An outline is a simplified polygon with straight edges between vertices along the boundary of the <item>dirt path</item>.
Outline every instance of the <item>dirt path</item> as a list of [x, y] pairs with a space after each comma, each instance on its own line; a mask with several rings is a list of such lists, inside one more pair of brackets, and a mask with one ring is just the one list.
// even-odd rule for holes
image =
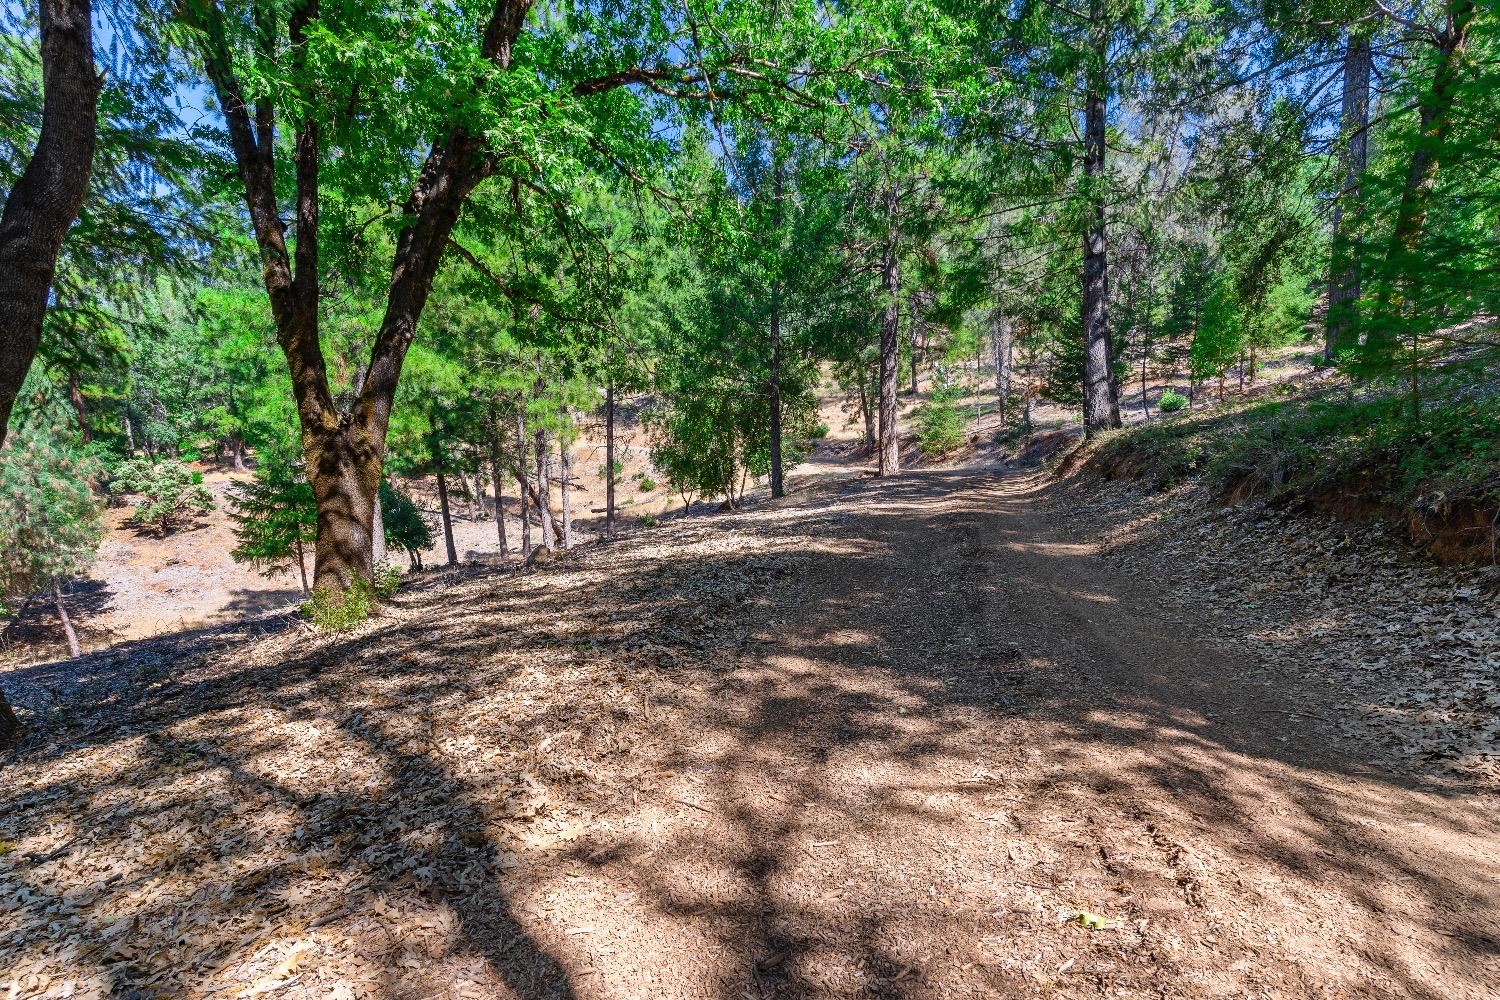
[[[16, 785], [0, 795], [0, 836], [17, 843], [0, 864], [8, 920], [0, 923], [0, 984], [13, 958], [24, 998], [69, 981], [110, 995], [668, 998], [821, 997], [1495, 997], [1500, 980], [1500, 814], [1492, 797], [1395, 778], [1371, 755], [1332, 736], [1322, 696], [1161, 610], [1152, 580], [1120, 578], [1054, 520], [1035, 480], [1016, 474], [923, 471], [886, 483], [844, 479], [741, 516], [686, 523], [536, 574], [498, 576], [408, 598], [399, 617], [346, 640], [269, 639], [239, 661], [178, 665], [182, 679], [103, 707], [6, 766]], [[75, 690], [81, 696], [122, 668], [99, 662]], [[124, 918], [134, 934], [125, 952], [115, 929]]]
[[[814, 561], [779, 603], [763, 662], [735, 674], [721, 733], [680, 754], [680, 768], [714, 775], [700, 829], [650, 853], [648, 892], [699, 913], [710, 885], [734, 899], [727, 921], [755, 941], [753, 987], [770, 995], [1064, 995], [1488, 997], [1500, 991], [1500, 942], [1483, 914], [1500, 915], [1500, 829], [1492, 803], [1410, 789], [1318, 729], [1324, 706], [1288, 696], [1275, 677], [1155, 610], [1151, 582], [1116, 578], [1085, 546], [1068, 543], [1035, 498], [1036, 479], [925, 472], [886, 486], [846, 485], [825, 526], [841, 557]], [[1080, 928], [1081, 912], [1106, 918], [1110, 930]]]

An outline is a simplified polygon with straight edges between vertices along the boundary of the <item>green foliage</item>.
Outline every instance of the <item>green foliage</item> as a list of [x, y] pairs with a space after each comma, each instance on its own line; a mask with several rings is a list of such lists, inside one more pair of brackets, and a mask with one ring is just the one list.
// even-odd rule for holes
[[299, 469], [274, 461], [265, 461], [256, 471], [252, 480], [236, 484], [229, 489], [230, 512], [238, 544], [230, 553], [235, 562], [250, 562], [270, 577], [298, 568], [306, 592], [306, 558], [316, 537], [316, 505], [312, 490]]
[[1139, 469], [1161, 486], [1200, 476], [1217, 492], [1239, 496], [1288, 492], [1303, 495], [1336, 493], [1378, 503], [1451, 507], [1462, 502], [1488, 506], [1500, 501], [1500, 395], [1473, 391], [1473, 369], [1446, 371], [1431, 387], [1431, 397], [1420, 421], [1413, 421], [1398, 386], [1356, 397], [1331, 389], [1310, 397], [1259, 402], [1172, 422], [1143, 425], [1107, 441], [1101, 452], [1106, 463]]
[[212, 496], [202, 485], [202, 474], [190, 469], [180, 462], [168, 459], [153, 461], [147, 458], [132, 458], [118, 465], [112, 473], [109, 489], [112, 494], [138, 497], [131, 518], [138, 523], [152, 527], [163, 535], [179, 526], [196, 512], [205, 512], [214, 508]]
[[638, 480], [638, 487], [641, 492], [648, 493], [655, 491], [658, 485], [656, 481], [647, 475], [642, 475]]
[[947, 372], [940, 366], [937, 379], [938, 383], [917, 413], [918, 440], [925, 455], [940, 457], [951, 454], [964, 446], [968, 439], [966, 420], [959, 402], [963, 394], [962, 389], [952, 382]]
[[373, 566], [373, 588], [376, 595], [382, 599], [387, 599], [391, 597], [398, 591], [403, 574], [397, 566], [387, 561], [382, 561]]
[[413, 569], [422, 569], [421, 552], [431, 547], [433, 543], [432, 527], [411, 498], [403, 492], [397, 490], [388, 482], [382, 482], [379, 491], [382, 520], [388, 546], [403, 550], [408, 554]]
[[36, 592], [54, 578], [66, 578], [83, 573], [91, 562], [104, 531], [99, 503], [89, 482], [100, 473], [99, 464], [80, 443], [77, 433], [68, 426], [66, 409], [45, 396], [23, 392], [23, 399], [31, 400], [26, 412], [13, 419], [10, 434], [0, 453], [0, 614], [8, 614], [18, 601]]
[[1188, 397], [1171, 388], [1166, 388], [1158, 399], [1158, 407], [1161, 412], [1166, 414], [1175, 413], [1188, 407], [1190, 402]]
[[356, 580], [348, 589], [342, 591], [324, 587], [315, 588], [310, 599], [303, 606], [304, 614], [321, 632], [342, 632], [357, 626], [368, 619], [375, 597], [374, 587], [368, 582]]

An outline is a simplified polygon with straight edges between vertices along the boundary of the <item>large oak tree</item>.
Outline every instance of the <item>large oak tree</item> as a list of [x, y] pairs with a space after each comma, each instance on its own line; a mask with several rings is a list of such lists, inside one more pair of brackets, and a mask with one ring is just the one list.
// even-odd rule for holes
[[[725, 102], [785, 99], [819, 77], [864, 72], [869, 56], [887, 51], [871, 8], [849, 13], [811, 2], [602, 4], [582, 1], [537, 6], [530, 0], [428, 6], [393, 3], [320, 4], [318, 0], [183, 0], [182, 19], [223, 114], [282, 349], [290, 366], [308, 476], [318, 503], [315, 588], [344, 589], [371, 574], [371, 524], [393, 398], [435, 276], [464, 219], [466, 203], [481, 185], [500, 186], [516, 211], [568, 214], [569, 193], [593, 176], [645, 184], [663, 142], [653, 136], [673, 105], [687, 103], [711, 109]], [[349, 407], [337, 406], [319, 333], [327, 230], [356, 239], [363, 225], [348, 218], [324, 219], [327, 188], [341, 192], [340, 204], [388, 204], [395, 228], [384, 309], [360, 390]]]

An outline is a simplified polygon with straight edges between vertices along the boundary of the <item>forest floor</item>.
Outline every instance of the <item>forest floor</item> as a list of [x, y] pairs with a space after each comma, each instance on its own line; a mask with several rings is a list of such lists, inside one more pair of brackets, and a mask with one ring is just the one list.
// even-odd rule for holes
[[679, 520], [541, 568], [428, 575], [355, 633], [320, 637], [290, 619], [216, 626], [6, 675], [50, 699], [0, 780], [0, 996], [520, 998], [1022, 997], [1495, 998], [1500, 977], [1500, 799], [1495, 795], [1497, 600], [1480, 575], [1426, 565], [1377, 529], [1249, 511], [1176, 514], [1158, 497], [1026, 471], [928, 468], [879, 482], [837, 456], [804, 473], [798, 494], [733, 515]]

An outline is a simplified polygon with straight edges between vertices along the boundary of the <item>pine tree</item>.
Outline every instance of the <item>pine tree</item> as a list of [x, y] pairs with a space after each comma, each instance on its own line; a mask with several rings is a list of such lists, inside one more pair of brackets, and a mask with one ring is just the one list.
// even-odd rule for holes
[[[69, 423], [67, 405], [42, 393], [22, 392], [22, 399], [32, 403], [13, 424], [12, 433], [0, 453], [0, 615], [16, 614], [18, 603], [28, 601], [40, 591], [50, 590], [73, 656], [81, 654], [58, 584], [87, 570], [103, 533], [100, 505], [90, 482], [99, 475], [99, 467]], [[19, 724], [0, 692], [0, 746], [14, 739]]]
[[270, 577], [297, 568], [303, 593], [310, 594], [305, 555], [316, 536], [316, 506], [311, 487], [299, 470], [277, 461], [264, 461], [256, 471], [253, 480], [235, 484], [228, 493], [231, 506], [229, 515], [236, 525], [235, 533], [239, 544], [230, 553], [234, 561], [251, 563]]

